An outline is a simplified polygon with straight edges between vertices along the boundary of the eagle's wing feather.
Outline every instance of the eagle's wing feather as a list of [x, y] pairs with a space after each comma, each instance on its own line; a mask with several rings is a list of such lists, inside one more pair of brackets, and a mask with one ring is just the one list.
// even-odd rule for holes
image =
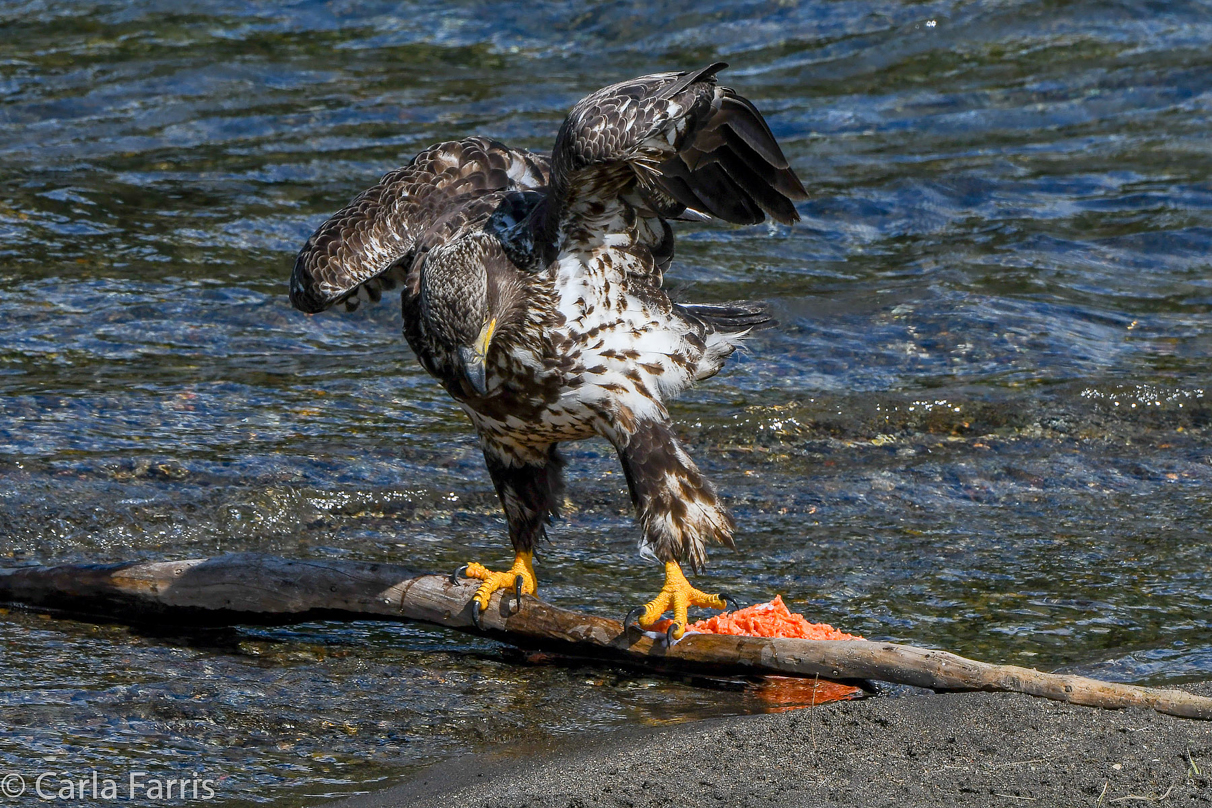
[[406, 269], [415, 246], [425, 230], [453, 208], [465, 204], [469, 199], [495, 191], [541, 189], [548, 183], [548, 157], [512, 149], [483, 137], [440, 143], [418, 154], [410, 164], [386, 174], [377, 184], [358, 195], [349, 204], [322, 224], [311, 236], [298, 254], [290, 282], [290, 302], [305, 312], [319, 312], [343, 301], [356, 302], [359, 292], [377, 300], [382, 288], [392, 286], [399, 280], [391, 270], [397, 266]]
[[548, 213], [549, 227], [582, 213], [580, 202], [613, 191], [621, 195], [637, 194], [646, 204], [638, 206], [667, 219], [698, 212], [739, 224], [754, 224], [769, 216], [788, 225], [800, 219], [793, 203], [808, 197], [764, 119], [751, 102], [716, 84], [715, 74], [726, 65], [717, 63], [697, 71], [651, 75], [607, 87], [586, 97], [569, 114], [557, 138], [552, 164], [553, 209]]

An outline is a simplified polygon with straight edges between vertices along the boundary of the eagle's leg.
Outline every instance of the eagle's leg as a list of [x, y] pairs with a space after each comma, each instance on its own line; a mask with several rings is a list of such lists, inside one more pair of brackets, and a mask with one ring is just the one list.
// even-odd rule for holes
[[732, 535], [734, 522], [720, 502], [714, 488], [703, 476], [677, 439], [667, 420], [644, 420], [636, 423], [633, 429], [615, 442], [643, 532], [642, 550], [648, 551], [665, 563], [666, 581], [660, 593], [644, 607], [638, 623], [645, 628], [651, 626], [668, 610], [673, 609], [672, 638], [680, 638], [686, 629], [688, 607], [692, 605], [726, 609], [725, 597], [705, 593], [692, 587], [682, 571], [681, 562], [686, 560], [696, 572], [706, 562], [705, 543], [714, 542], [733, 547]]
[[478, 563], [467, 564], [464, 575], [484, 581], [473, 597], [481, 611], [486, 610], [493, 594], [500, 589], [518, 589], [525, 594], [537, 593], [537, 579], [532, 565], [535, 545], [546, 536], [545, 527], [559, 512], [563, 497], [562, 459], [555, 444], [536, 448], [503, 445], [484, 440], [484, 452], [487, 466], [505, 512], [512, 544], [516, 554], [513, 566], [507, 572], [494, 572]]

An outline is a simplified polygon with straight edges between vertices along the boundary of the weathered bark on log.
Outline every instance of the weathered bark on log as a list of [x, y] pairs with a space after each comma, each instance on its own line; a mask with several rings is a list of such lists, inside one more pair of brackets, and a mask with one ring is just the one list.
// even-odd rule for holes
[[[0, 569], [0, 602], [22, 608], [136, 624], [166, 626], [301, 622], [320, 619], [376, 619], [421, 621], [475, 633], [470, 600], [479, 582], [465, 580], [452, 583], [448, 576], [426, 575], [395, 565], [359, 562], [294, 560], [256, 554], [234, 554], [214, 558], [161, 562]], [[508, 643], [648, 668], [876, 680], [940, 690], [978, 690], [1019, 692], [1074, 704], [1108, 708], [1145, 707], [1176, 716], [1212, 720], [1212, 699], [1177, 691], [1109, 683], [1078, 676], [1048, 674], [1031, 669], [979, 662], [942, 651], [874, 641], [815, 641], [693, 634], [670, 647], [637, 631], [625, 632], [617, 621], [559, 608], [527, 595], [518, 609], [512, 593], [496, 594], [482, 620], [487, 634]]]

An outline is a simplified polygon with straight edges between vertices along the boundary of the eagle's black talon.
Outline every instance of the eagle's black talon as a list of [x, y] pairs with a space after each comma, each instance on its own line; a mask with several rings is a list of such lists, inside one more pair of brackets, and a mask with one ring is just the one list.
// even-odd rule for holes
[[666, 646], [671, 647], [675, 644], [676, 640], [674, 636], [675, 629], [676, 629], [681, 625], [676, 622], [671, 622], [666, 631]]
[[483, 631], [485, 630], [481, 620], [482, 608], [478, 600], [472, 599], [472, 619], [474, 624], [478, 630]]
[[463, 572], [467, 570], [469, 565], [465, 564], [456, 569], [450, 576], [450, 583], [453, 585], [457, 585], [460, 581], [460, 577]]
[[625, 632], [632, 628], [633, 624], [633, 619], [636, 621], [634, 625], [638, 630], [643, 631], [643, 627], [638, 624], [638, 617], [644, 613], [644, 607], [635, 607], [628, 612], [623, 622], [623, 626]]
[[520, 613], [522, 606], [522, 576], [515, 576], [515, 585], [514, 589], [515, 597], [515, 604], [513, 609], [510, 613], [510, 616]]
[[743, 608], [738, 599], [730, 593], [721, 592], [717, 594], [717, 597], [725, 603], [725, 608], [731, 603], [733, 611], [738, 611]]

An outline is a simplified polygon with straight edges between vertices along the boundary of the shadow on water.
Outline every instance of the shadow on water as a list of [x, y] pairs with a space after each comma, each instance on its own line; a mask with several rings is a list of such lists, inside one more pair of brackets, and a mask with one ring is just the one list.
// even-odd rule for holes
[[[755, 602], [781, 593], [794, 610], [864, 636], [941, 646], [970, 656], [1156, 684], [1212, 675], [1210, 562], [1212, 255], [1212, 37], [1207, 4], [994, 2], [701, 4], [685, 10], [502, 4], [194, 4], [188, 12], [152, 0], [136, 5], [0, 6], [0, 474], [0, 564], [183, 557], [247, 550], [293, 556], [382, 560], [436, 571], [507, 558], [500, 512], [466, 421], [409, 356], [395, 305], [308, 318], [290, 309], [284, 289], [296, 249], [323, 217], [428, 143], [473, 133], [545, 150], [570, 104], [612, 78], [728, 60], [724, 80], [760, 106], [811, 194], [796, 228], [681, 225], [670, 285], [685, 300], [769, 299], [781, 323], [672, 409], [681, 432], [738, 517], [740, 553], [716, 552], [704, 581]], [[527, 748], [577, 733], [771, 709], [746, 688], [558, 664], [527, 664], [490, 642], [423, 626], [324, 623], [161, 635], [11, 612], [0, 619], [0, 769], [211, 774], [223, 803], [313, 804], [323, 796], [386, 785], [428, 763], [468, 753]], [[658, 570], [638, 559], [625, 486], [608, 445], [570, 446], [569, 510], [538, 566], [545, 599], [619, 618], [659, 586]]]

